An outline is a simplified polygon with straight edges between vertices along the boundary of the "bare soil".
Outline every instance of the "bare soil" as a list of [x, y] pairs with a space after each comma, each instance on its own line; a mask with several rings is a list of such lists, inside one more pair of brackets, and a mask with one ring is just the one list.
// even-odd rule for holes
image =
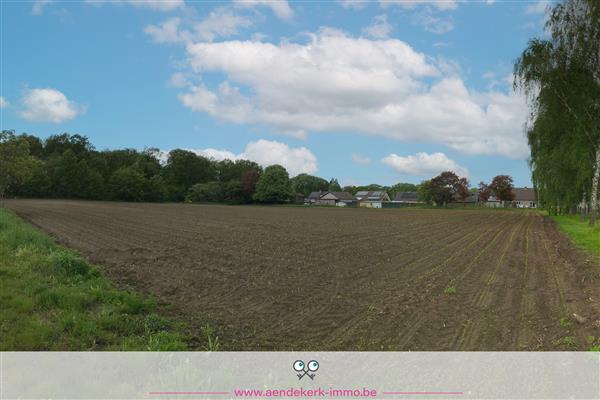
[[201, 335], [201, 327], [208, 323], [216, 327], [223, 349], [236, 350], [588, 350], [600, 338], [600, 267], [589, 256], [574, 248], [550, 220], [533, 211], [401, 209], [395, 210], [125, 203], [49, 200], [8, 200], [4, 206], [56, 238], [62, 244], [77, 249], [119, 285], [157, 297], [168, 315], [186, 322], [193, 335]]

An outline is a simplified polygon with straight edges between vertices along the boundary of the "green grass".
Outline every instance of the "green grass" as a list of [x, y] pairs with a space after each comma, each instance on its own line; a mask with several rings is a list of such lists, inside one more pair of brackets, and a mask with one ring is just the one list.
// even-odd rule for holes
[[593, 227], [589, 226], [589, 220], [580, 221], [579, 216], [573, 215], [561, 215], [559, 216], [550, 216], [556, 223], [559, 229], [567, 235], [576, 246], [586, 250], [595, 257], [597, 261], [600, 261], [600, 221]]
[[457, 289], [453, 286], [449, 286], [444, 289], [444, 293], [451, 295], [455, 294], [457, 293]]
[[4, 209], [0, 210], [0, 350], [141, 350], [145, 351], [172, 350], [183, 350], [187, 348], [180, 333], [182, 328], [157, 314], [154, 302], [140, 295], [119, 290], [75, 252], [57, 245], [50, 237], [35, 229]]
[[564, 328], [567, 328], [571, 326], [572, 325], [569, 319], [564, 317], [559, 320], [559, 325]]

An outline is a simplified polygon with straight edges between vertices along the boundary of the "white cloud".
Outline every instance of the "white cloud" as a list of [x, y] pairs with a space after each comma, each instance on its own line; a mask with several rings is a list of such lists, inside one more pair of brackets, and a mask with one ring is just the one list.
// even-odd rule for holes
[[192, 84], [192, 83], [187, 73], [177, 72], [172, 75], [169, 80], [168, 85], [171, 87], [178, 88], [182, 88]]
[[168, 19], [159, 25], [149, 25], [145, 27], [144, 32], [151, 36], [154, 41], [160, 43], [187, 43], [193, 41], [212, 41], [219, 37], [227, 37], [232, 36], [238, 33], [240, 28], [247, 28], [253, 25], [252, 21], [247, 16], [239, 15], [229, 8], [225, 7], [219, 7], [209, 13], [204, 19], [191, 23], [188, 29], [181, 29], [182, 22], [180, 18], [174, 17]]
[[283, 20], [288, 20], [292, 19], [294, 15], [294, 11], [290, 6], [287, 0], [234, 0], [235, 4], [240, 7], [246, 7], [265, 6], [270, 8], [277, 16], [279, 18]]
[[209, 148], [205, 149], [187, 149], [199, 155], [219, 161], [227, 159], [234, 161], [242, 158], [241, 157], [230, 151], [222, 149], [220, 150], [218, 149]]
[[270, 165], [279, 164], [286, 168], [291, 177], [295, 176], [301, 173], [306, 173], [311, 174], [316, 172], [318, 168], [317, 158], [310, 150], [305, 147], [301, 147], [293, 148], [284, 143], [276, 141], [271, 141], [262, 139], [255, 142], [248, 143], [242, 153], [236, 154], [228, 150], [208, 148], [206, 149], [187, 149], [200, 155], [220, 161], [226, 159], [234, 160], [243, 159], [254, 161], [265, 168]]
[[405, 8], [411, 9], [419, 5], [429, 5], [443, 11], [448, 10], [453, 10], [457, 8], [458, 4], [458, 0], [380, 0], [380, 4], [384, 7], [395, 5], [401, 6]]
[[444, 34], [454, 29], [454, 21], [452, 17], [437, 17], [433, 15], [428, 11], [421, 13], [416, 13], [413, 17], [413, 23], [422, 26], [426, 31], [437, 34]]
[[154, 41], [158, 43], [172, 43], [183, 42], [184, 40], [183, 35], [179, 32], [179, 28], [181, 21], [179, 17], [173, 17], [168, 19], [159, 25], [149, 25], [145, 27], [144, 32], [150, 36], [151, 36]]
[[145, 8], [154, 10], [158, 11], [162, 11], [166, 12], [175, 10], [185, 5], [184, 0], [85, 0], [85, 3], [91, 4], [99, 6], [106, 3], [113, 4], [121, 5], [125, 4], [140, 8]]
[[311, 174], [316, 172], [318, 168], [316, 156], [310, 150], [305, 147], [291, 148], [286, 144], [275, 141], [261, 140], [249, 143], [240, 157], [251, 160], [265, 166], [279, 164], [283, 166], [287, 169], [291, 177], [303, 173]]
[[31, 11], [33, 15], [42, 15], [44, 7], [49, 4], [53, 2], [53, 0], [36, 0], [35, 2], [34, 0], [32, 7], [32, 11]]
[[367, 4], [369, 0], [337, 0], [340, 5], [340, 6], [346, 9], [359, 10], [363, 9]]
[[388, 23], [386, 15], [380, 15], [373, 18], [373, 23], [369, 26], [363, 29], [363, 33], [371, 37], [380, 39], [387, 38], [393, 29], [393, 27]]
[[24, 108], [19, 112], [20, 116], [26, 120], [34, 122], [46, 122], [59, 123], [73, 118], [85, 111], [72, 102], [68, 100], [66, 96], [58, 90], [47, 88], [26, 89], [21, 100]]
[[441, 144], [467, 154], [497, 154], [518, 158], [526, 157], [528, 151], [522, 127], [528, 113], [524, 97], [510, 92], [469, 90], [458, 76], [459, 70], [447, 68], [447, 61], [438, 61], [414, 50], [404, 42], [395, 39], [377, 40], [352, 37], [335, 29], [323, 29], [310, 35], [307, 44], [284, 41], [278, 45], [270, 43], [250, 41], [227, 41], [215, 43], [190, 43], [186, 47], [189, 72], [197, 77], [196, 82], [200, 82], [203, 73], [220, 72], [226, 77], [216, 88], [202, 84], [190, 84], [187, 91], [179, 95], [180, 102], [192, 110], [208, 114], [225, 121], [243, 124], [266, 124], [281, 133], [301, 136], [308, 132], [347, 131], [408, 141], [417, 141]]
[[539, 1], [531, 3], [529, 3], [527, 7], [525, 9], [525, 14], [531, 15], [534, 14], [544, 14], [546, 10], [547, 7], [549, 6], [550, 2], [549, 0], [539, 0]]
[[0, 108], [4, 108], [9, 106], [9, 103], [4, 97], [0, 96]]
[[353, 154], [352, 157], [352, 161], [357, 164], [363, 165], [367, 165], [371, 163], [371, 158], [358, 154]]
[[401, 175], [424, 177], [434, 176], [444, 171], [452, 171], [461, 176], [468, 176], [468, 170], [447, 157], [444, 153], [438, 152], [430, 154], [422, 152], [416, 154], [403, 157], [393, 153], [382, 159], [382, 163], [391, 167], [396, 172]]
[[208, 16], [194, 26], [195, 36], [203, 40], [211, 41], [218, 37], [226, 37], [237, 34], [239, 28], [247, 28], [252, 26], [252, 22], [248, 17], [236, 14], [228, 8], [220, 7], [210, 12]]

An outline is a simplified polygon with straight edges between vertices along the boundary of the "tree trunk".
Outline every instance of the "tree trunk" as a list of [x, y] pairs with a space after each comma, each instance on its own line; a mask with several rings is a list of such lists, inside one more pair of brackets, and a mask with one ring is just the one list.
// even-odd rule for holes
[[597, 217], [598, 201], [598, 184], [600, 173], [600, 146], [598, 146], [596, 151], [595, 168], [592, 180], [591, 196], [590, 205], [591, 209], [590, 220], [590, 226], [594, 226], [596, 222]]
[[580, 216], [580, 222], [583, 222], [585, 219], [585, 209], [587, 204], [586, 199], [586, 194], [584, 190], [581, 203], [579, 205], [579, 211], [578, 209]]

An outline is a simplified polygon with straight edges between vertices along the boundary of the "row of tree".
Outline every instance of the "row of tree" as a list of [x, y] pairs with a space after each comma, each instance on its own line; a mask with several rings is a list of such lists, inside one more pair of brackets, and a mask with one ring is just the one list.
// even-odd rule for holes
[[533, 181], [539, 196], [538, 201], [552, 213], [568, 212], [578, 206], [590, 204], [590, 225], [595, 225], [597, 216], [600, 172], [600, 0], [568, 0], [557, 4], [550, 10], [545, 29], [551, 34], [547, 39], [532, 39], [527, 47], [515, 64], [515, 89], [520, 89], [527, 93], [531, 108], [531, 117], [526, 131], [531, 152], [530, 162]]
[[[32, 135], [16, 135], [11, 131], [3, 131], [0, 135], [0, 196], [12, 196], [137, 201], [182, 201], [187, 198], [193, 201], [225, 201], [235, 203], [265, 200], [264, 194], [256, 189], [261, 178], [268, 179], [272, 173], [268, 168], [264, 170], [256, 163], [245, 160], [229, 161], [214, 161], [189, 151], [178, 149], [170, 152], [165, 162], [161, 162], [159, 149], [146, 149], [142, 151], [131, 149], [97, 151], [85, 136], [65, 134], [51, 136], [43, 141]], [[292, 189], [285, 187], [288, 192]]]
[[142, 151], [131, 149], [97, 151], [87, 137], [79, 135], [60, 134], [51, 136], [44, 140], [32, 135], [25, 134], [17, 135], [12, 131], [3, 131], [0, 135], [0, 197], [11, 196], [46, 198], [69, 198], [103, 200], [222, 202], [237, 204], [256, 202], [272, 203], [291, 201], [298, 194], [306, 196], [315, 191], [347, 191], [353, 194], [361, 190], [385, 190], [393, 196], [397, 191], [416, 191], [417, 186], [409, 183], [400, 183], [390, 187], [377, 185], [341, 187], [337, 179], [326, 180], [316, 176], [301, 174], [290, 179], [286, 169], [278, 165], [270, 166], [264, 169], [256, 163], [248, 160], [228, 160], [216, 161], [186, 150], [178, 149], [170, 151], [165, 160], [158, 149], [148, 148]]
[[492, 195], [499, 201], [512, 201], [514, 198], [513, 188], [514, 188], [512, 176], [504, 175], [499, 175], [493, 178], [492, 182], [488, 184], [480, 181], [479, 188], [469, 188], [469, 180], [465, 177], [460, 177], [452, 171], [445, 171], [439, 175], [418, 185], [417, 190], [420, 200], [430, 204], [445, 206], [449, 203], [457, 201], [463, 202], [470, 196], [477, 195], [479, 202], [487, 202]]

